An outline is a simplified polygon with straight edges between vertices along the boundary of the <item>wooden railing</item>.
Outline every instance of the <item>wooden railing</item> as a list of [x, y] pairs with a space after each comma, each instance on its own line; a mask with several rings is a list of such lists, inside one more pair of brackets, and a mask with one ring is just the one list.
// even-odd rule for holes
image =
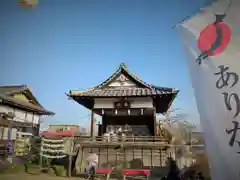
[[113, 147], [120, 144], [124, 147], [131, 147], [150, 148], [162, 147], [163, 148], [170, 147], [174, 148], [181, 147], [202, 148], [204, 148], [204, 145], [188, 144], [170, 144], [168, 140], [158, 136], [127, 136], [123, 138], [113, 139], [109, 139], [107, 140], [103, 138], [105, 137], [99, 136], [92, 137], [88, 136], [75, 136], [74, 139], [75, 144], [77, 144], [86, 147], [100, 147], [111, 146]]
[[81, 141], [112, 141], [110, 142], [118, 141], [135, 142], [167, 142], [167, 140], [161, 137], [157, 136], [133, 136], [117, 137], [113, 137], [108, 139], [108, 138], [101, 136], [97, 136], [93, 137], [89, 136], [76, 136], [75, 135], [74, 140]]
[[76, 136], [74, 137], [74, 141], [76, 144], [80, 144], [83, 146], [97, 146], [95, 147], [102, 146], [115, 146], [121, 144], [124, 146], [128, 147], [133, 146], [145, 147], [150, 146], [164, 146], [168, 144], [168, 141], [165, 139], [161, 137], [151, 136], [135, 136], [117, 137], [105, 139], [107, 138], [100, 136], [91, 137], [89, 136]]

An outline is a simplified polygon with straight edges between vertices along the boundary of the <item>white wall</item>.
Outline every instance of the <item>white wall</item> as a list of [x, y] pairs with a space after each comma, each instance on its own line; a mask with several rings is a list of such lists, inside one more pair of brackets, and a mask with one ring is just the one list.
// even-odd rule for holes
[[34, 114], [34, 118], [33, 123], [36, 124], [40, 124], [40, 116], [36, 114]]
[[114, 82], [108, 85], [108, 86], [113, 87], [134, 87], [137, 85], [133, 82], [129, 81], [126, 81], [122, 83], [118, 82]]
[[31, 112], [29, 112], [19, 109], [14, 108], [14, 109], [11, 107], [4, 105], [0, 105], [0, 112], [8, 113], [9, 112], [14, 112], [15, 116], [14, 121], [25, 122], [33, 123], [35, 124], [39, 124], [39, 120], [40, 116]]
[[[8, 134], [9, 128], [4, 127], [0, 127], [0, 140], [7, 140], [8, 138]], [[16, 139], [16, 135], [17, 129], [16, 128], [12, 128], [11, 135], [11, 140], [15, 140]]]
[[16, 108], [14, 112], [15, 116], [14, 120], [16, 121], [25, 122], [26, 111], [21, 110], [17, 109]]
[[[153, 107], [153, 103], [152, 98], [144, 97], [140, 97], [138, 98], [128, 98], [128, 101], [130, 101], [131, 107], [132, 108], [151, 108]], [[114, 102], [120, 101], [116, 98], [98, 98], [100, 99], [95, 98], [94, 103], [94, 108], [114, 108]]]
[[13, 108], [12, 108], [8, 106], [0, 105], [0, 112], [3, 113], [13, 112]]

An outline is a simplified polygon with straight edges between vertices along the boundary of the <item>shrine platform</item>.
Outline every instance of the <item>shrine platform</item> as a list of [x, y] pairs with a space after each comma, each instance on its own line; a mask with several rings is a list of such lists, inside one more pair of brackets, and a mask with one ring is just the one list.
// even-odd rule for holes
[[125, 148], [135, 147], [143, 148], [156, 147], [166, 147], [167, 144], [168, 146], [168, 141], [165, 139], [161, 137], [153, 136], [128, 136], [120, 138], [108, 139], [103, 138], [105, 137], [99, 136], [92, 137], [88, 136], [75, 136], [74, 138], [74, 142], [75, 144], [79, 144], [83, 147], [115, 147], [119, 145], [120, 145]]

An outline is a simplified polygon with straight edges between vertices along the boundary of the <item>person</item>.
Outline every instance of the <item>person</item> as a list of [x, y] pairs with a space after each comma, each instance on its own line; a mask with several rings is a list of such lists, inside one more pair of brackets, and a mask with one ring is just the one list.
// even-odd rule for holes
[[197, 175], [197, 180], [204, 180], [204, 178], [201, 172], [198, 172]]
[[98, 165], [98, 155], [94, 153], [90, 153], [92, 154], [89, 154], [86, 160], [86, 166], [84, 172], [84, 177], [87, 178], [90, 176], [94, 176], [96, 172], [96, 169]]
[[166, 178], [168, 180], [181, 180], [180, 175], [180, 171], [175, 160], [174, 161], [171, 157], [167, 160], [168, 162], [169, 170], [168, 174]]

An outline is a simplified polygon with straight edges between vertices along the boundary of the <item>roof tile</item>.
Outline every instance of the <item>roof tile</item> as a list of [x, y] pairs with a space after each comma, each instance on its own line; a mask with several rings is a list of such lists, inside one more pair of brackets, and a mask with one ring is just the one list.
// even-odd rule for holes
[[[1, 100], [5, 103], [12, 104], [18, 107], [26, 108], [30, 110], [36, 111], [45, 114], [50, 115], [54, 115], [54, 113], [50, 111], [49, 111], [44, 108], [39, 104], [40, 105], [35, 105], [26, 101], [21, 100], [13, 97], [10, 95], [12, 94], [25, 91], [27, 90], [31, 93], [30, 89], [26, 86], [28, 85], [16, 85], [14, 86], [0, 86], [0, 100]], [[37, 99], [32, 95], [32, 96], [37, 102]]]
[[25, 101], [13, 98], [13, 97], [0, 94], [0, 99], [4, 102], [12, 103], [13, 104], [17, 106], [28, 108], [34, 111], [36, 111], [40, 112], [44, 114], [54, 115], [54, 113], [47, 110], [39, 106], [37, 106], [33, 104], [26, 102]]
[[167, 92], [163, 90], [159, 90], [144, 88], [129, 88], [127, 89], [105, 89], [99, 90], [99, 89], [88, 91], [73, 91], [75, 92], [70, 95], [75, 96], [79, 96], [84, 97], [88, 96], [95, 97], [116, 96], [118, 97], [131, 96], [141, 96], [158, 95], [166, 94], [170, 94], [173, 92]]

